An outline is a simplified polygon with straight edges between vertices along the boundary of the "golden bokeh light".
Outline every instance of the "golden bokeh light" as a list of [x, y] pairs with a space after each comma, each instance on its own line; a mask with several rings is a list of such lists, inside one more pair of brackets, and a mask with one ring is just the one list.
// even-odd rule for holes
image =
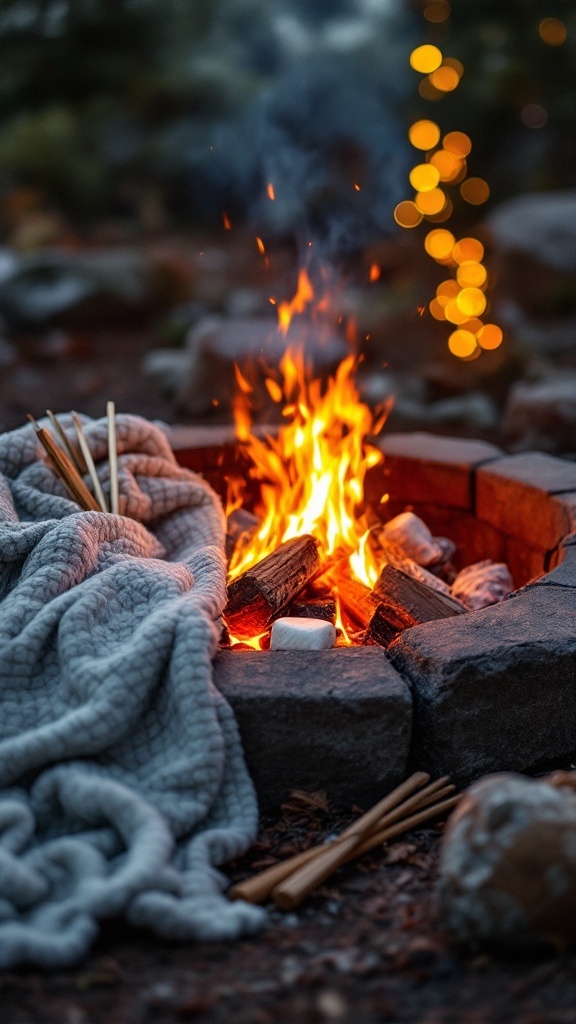
[[481, 288], [487, 281], [487, 273], [486, 269], [481, 263], [473, 261], [467, 261], [459, 265], [457, 272], [457, 282], [464, 288], [468, 287]]
[[446, 319], [456, 326], [461, 326], [470, 318], [469, 314], [462, 311], [458, 305], [458, 297], [450, 299], [444, 306], [444, 312]]
[[468, 317], [473, 317], [480, 316], [486, 310], [486, 297], [480, 288], [472, 287], [465, 287], [460, 292], [456, 298], [456, 302], [460, 311]]
[[472, 144], [470, 139], [465, 133], [458, 131], [454, 131], [447, 134], [443, 140], [443, 147], [457, 157], [464, 158], [471, 152]]
[[464, 72], [464, 66], [461, 61], [455, 58], [449, 57], [444, 57], [443, 60], [443, 65], [454, 69], [458, 75], [459, 78], [461, 78]]
[[498, 349], [503, 340], [503, 333], [500, 327], [494, 324], [490, 323], [485, 325], [484, 325], [478, 334], [478, 343], [483, 349], [490, 350]]
[[567, 37], [567, 27], [560, 19], [552, 17], [546, 17], [540, 23], [538, 29], [540, 37], [544, 42], [551, 46], [558, 46], [563, 44]]
[[421, 80], [418, 86], [418, 92], [422, 99], [429, 101], [436, 101], [441, 99], [446, 95], [444, 93], [433, 86], [429, 75]]
[[423, 13], [426, 20], [432, 23], [441, 23], [445, 21], [449, 18], [451, 12], [451, 8], [447, 0], [432, 0], [432, 2], [428, 3], [424, 9]]
[[445, 205], [446, 199], [445, 193], [440, 188], [435, 188], [424, 192], [418, 192], [414, 201], [419, 211], [425, 215], [431, 215], [436, 214], [443, 210]]
[[432, 223], [442, 223], [449, 219], [453, 212], [453, 204], [448, 198], [443, 208], [436, 214], [431, 214], [427, 215], [427, 220]]
[[410, 183], [414, 189], [420, 192], [427, 192], [435, 189], [439, 181], [439, 173], [437, 169], [429, 163], [416, 165], [411, 171], [409, 177]]
[[424, 44], [414, 49], [410, 55], [410, 66], [415, 70], [424, 74], [429, 74], [437, 69], [442, 64], [442, 54], [438, 47], [428, 44]]
[[437, 298], [433, 298], [429, 304], [429, 309], [432, 316], [437, 320], [441, 321], [445, 321], [446, 319], [444, 311], [444, 307]]
[[435, 259], [445, 260], [451, 257], [452, 251], [456, 240], [453, 234], [449, 231], [445, 229], [434, 229], [427, 234], [424, 243], [427, 253]]
[[437, 298], [445, 305], [449, 298], [453, 298], [460, 292], [460, 285], [453, 279], [446, 279], [437, 286], [436, 293]]
[[410, 125], [409, 134], [409, 139], [413, 147], [420, 150], [428, 150], [432, 149], [438, 144], [441, 133], [439, 126], [433, 121], [426, 119], [422, 119]]
[[439, 173], [440, 181], [445, 182], [451, 182], [458, 176], [465, 163], [462, 159], [443, 149], [440, 149], [431, 155], [429, 161], [432, 165], [436, 167]]
[[443, 63], [439, 68], [434, 71], [430, 76], [430, 81], [433, 87], [442, 92], [449, 92], [453, 91], [457, 88], [460, 79], [457, 70]]
[[476, 338], [484, 326], [483, 321], [476, 317], [477, 318], [471, 318], [467, 320], [461, 325], [463, 330], [466, 330], [473, 334]]
[[460, 186], [460, 193], [465, 201], [473, 205], [480, 205], [487, 201], [490, 194], [490, 189], [487, 183], [484, 179], [477, 177], [471, 177], [462, 182]]
[[461, 328], [451, 333], [448, 342], [448, 346], [452, 354], [460, 358], [465, 358], [471, 356], [474, 352], [477, 346], [476, 337], [470, 332]]
[[461, 239], [455, 244], [452, 255], [455, 262], [461, 264], [468, 261], [481, 262], [484, 255], [484, 247], [480, 241], [472, 237], [466, 237]]
[[423, 218], [423, 214], [412, 200], [406, 200], [399, 203], [394, 210], [394, 219], [399, 226], [406, 228], [414, 228], [420, 224]]

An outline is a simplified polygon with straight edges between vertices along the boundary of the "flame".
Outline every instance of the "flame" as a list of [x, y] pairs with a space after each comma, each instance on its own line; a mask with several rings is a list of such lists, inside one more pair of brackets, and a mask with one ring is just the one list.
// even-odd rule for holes
[[228, 215], [224, 210], [222, 213], [223, 224], [225, 229], [227, 230], [231, 230], [231, 223], [230, 219]]
[[[381, 451], [367, 442], [365, 437], [378, 434], [385, 421], [390, 406], [374, 414], [360, 399], [354, 379], [358, 361], [354, 354], [347, 355], [324, 387], [320, 379], [313, 379], [302, 351], [288, 347], [281, 360], [278, 375], [269, 374], [265, 384], [271, 399], [280, 406], [285, 421], [276, 437], [258, 438], [251, 433], [250, 410], [250, 386], [238, 369], [236, 374], [238, 386], [234, 407], [237, 434], [251, 463], [249, 477], [259, 481], [261, 526], [250, 544], [234, 551], [229, 568], [230, 578], [235, 578], [289, 539], [310, 533], [319, 541], [321, 563], [346, 559], [353, 577], [372, 589], [381, 569], [369, 545], [367, 525], [359, 512], [363, 499], [363, 484], [367, 469], [384, 461]], [[294, 312], [301, 312], [314, 296], [309, 276], [301, 270], [296, 296], [291, 302], [279, 304], [279, 328], [284, 334]], [[228, 513], [241, 504], [244, 481], [230, 480]]]
[[272, 183], [268, 183], [267, 186], [267, 195], [270, 200], [273, 201], [275, 200], [275, 192], [274, 187]]

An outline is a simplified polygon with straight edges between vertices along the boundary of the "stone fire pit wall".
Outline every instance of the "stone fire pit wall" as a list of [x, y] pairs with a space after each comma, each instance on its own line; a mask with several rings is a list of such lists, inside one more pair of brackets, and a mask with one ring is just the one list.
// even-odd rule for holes
[[[294, 788], [325, 789], [335, 802], [368, 804], [417, 766], [436, 776], [449, 772], [461, 786], [489, 770], [527, 770], [569, 757], [576, 751], [576, 534], [576, 464], [539, 453], [506, 454], [488, 443], [415, 433], [384, 436], [385, 466], [370, 471], [366, 481], [366, 501], [389, 517], [410, 507], [427, 522], [434, 533], [451, 537], [457, 545], [459, 567], [486, 557], [507, 561], [519, 590], [499, 606], [406, 630], [386, 652], [374, 647], [296, 655], [279, 652], [220, 652], [215, 659], [215, 680], [236, 711], [247, 758], [264, 810], [278, 803]], [[243, 468], [243, 457], [227, 428], [173, 428], [171, 439], [180, 463], [201, 472], [221, 492], [226, 472]], [[385, 492], [391, 496], [385, 506], [378, 505]]]

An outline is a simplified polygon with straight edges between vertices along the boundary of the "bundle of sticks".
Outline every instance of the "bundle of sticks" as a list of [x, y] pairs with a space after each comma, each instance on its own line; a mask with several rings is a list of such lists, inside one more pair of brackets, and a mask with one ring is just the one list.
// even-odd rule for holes
[[[123, 505], [119, 492], [119, 485], [116, 436], [116, 415], [114, 402], [107, 402], [108, 446], [110, 489], [108, 501], [97, 473], [92, 454], [81, 421], [74, 411], [72, 417], [75, 433], [75, 439], [69, 438], [54, 413], [48, 409], [46, 414], [54, 430], [57, 441], [48, 429], [39, 426], [34, 417], [28, 415], [46, 455], [46, 460], [62, 483], [71, 499], [86, 511], [99, 511], [123, 514]], [[85, 483], [84, 476], [89, 478], [90, 487]]]
[[447, 775], [431, 783], [429, 774], [416, 772], [391, 792], [332, 841], [311, 848], [273, 866], [232, 887], [227, 894], [233, 899], [242, 899], [252, 903], [262, 903], [271, 900], [282, 909], [291, 910], [299, 906], [308, 895], [328, 878], [337, 868], [405, 832], [452, 809], [460, 799], [460, 794], [454, 794], [455, 788]]

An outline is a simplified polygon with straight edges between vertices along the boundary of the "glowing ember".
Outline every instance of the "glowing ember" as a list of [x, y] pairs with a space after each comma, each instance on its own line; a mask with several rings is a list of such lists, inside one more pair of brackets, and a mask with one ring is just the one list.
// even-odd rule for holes
[[[281, 361], [278, 376], [269, 375], [265, 383], [271, 399], [280, 406], [285, 423], [276, 436], [261, 440], [251, 434], [250, 385], [237, 368], [237, 391], [234, 409], [237, 433], [252, 464], [250, 476], [261, 483], [261, 504], [256, 510], [261, 517], [261, 526], [250, 544], [235, 550], [229, 567], [230, 579], [235, 578], [289, 539], [311, 533], [317, 540], [322, 561], [326, 566], [344, 560], [351, 575], [372, 588], [383, 565], [377, 564], [368, 541], [367, 525], [358, 511], [362, 503], [364, 477], [369, 468], [383, 461], [383, 453], [366, 442], [366, 437], [378, 433], [387, 417], [388, 407], [375, 415], [360, 399], [354, 380], [357, 361], [353, 354], [345, 358], [324, 388], [320, 379], [312, 379], [302, 352], [287, 349]], [[301, 271], [296, 295], [292, 301], [278, 304], [279, 328], [285, 334], [294, 313], [303, 311], [315, 296], [307, 272]], [[227, 513], [241, 505], [244, 481], [231, 480]]]

